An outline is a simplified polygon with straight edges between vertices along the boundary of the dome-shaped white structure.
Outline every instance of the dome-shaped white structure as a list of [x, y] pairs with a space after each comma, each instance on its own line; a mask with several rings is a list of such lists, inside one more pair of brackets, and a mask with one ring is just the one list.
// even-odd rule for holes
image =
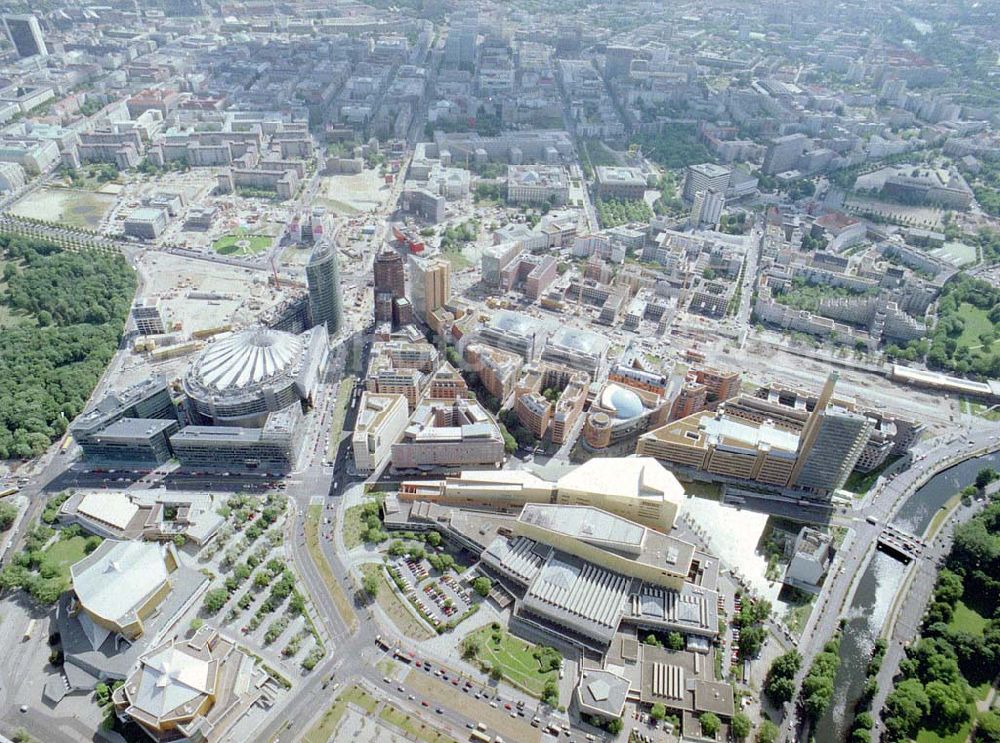
[[247, 388], [281, 374], [293, 366], [302, 353], [303, 344], [299, 337], [287, 333], [266, 328], [257, 328], [232, 336], [210, 346], [197, 361], [191, 372], [198, 374], [200, 383], [206, 388], [220, 391]]
[[256, 327], [235, 333], [210, 344], [195, 360], [184, 379], [183, 386], [196, 417], [219, 424], [254, 426], [260, 425], [268, 413], [277, 411], [308, 397], [317, 380], [318, 369], [325, 367], [327, 336], [324, 328], [319, 326], [301, 335], [296, 335], [263, 327]]
[[640, 397], [636, 392], [625, 387], [615, 384], [608, 384], [605, 389], [601, 401], [602, 407], [615, 411], [616, 417], [620, 420], [626, 420], [638, 417], [645, 411]]

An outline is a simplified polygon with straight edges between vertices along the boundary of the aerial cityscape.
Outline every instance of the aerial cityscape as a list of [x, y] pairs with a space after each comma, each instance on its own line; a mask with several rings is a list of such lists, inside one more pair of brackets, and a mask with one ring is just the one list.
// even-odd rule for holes
[[5, 0], [0, 18], [0, 743], [294, 743], [1000, 743], [1000, 1], [795, 2], [540, 0], [109, 0]]

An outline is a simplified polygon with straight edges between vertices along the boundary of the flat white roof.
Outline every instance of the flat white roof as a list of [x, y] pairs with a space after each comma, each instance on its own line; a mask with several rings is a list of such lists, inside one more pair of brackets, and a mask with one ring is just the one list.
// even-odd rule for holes
[[117, 529], [124, 530], [128, 525], [139, 509], [122, 491], [105, 491], [103, 492], [92, 492], [84, 496], [77, 507], [77, 512], [95, 520], [109, 524]]
[[164, 556], [166, 546], [147, 542], [105, 540], [93, 553], [71, 567], [73, 588], [82, 605], [93, 614], [118, 624], [126, 624], [138, 607], [169, 578]]
[[778, 429], [770, 425], [748, 424], [727, 416], [719, 418], [712, 416], [706, 416], [701, 419], [700, 426], [708, 436], [712, 437], [733, 439], [755, 447], [762, 442], [776, 449], [781, 449], [787, 451], [797, 451], [799, 443], [799, 436], [794, 433]]
[[623, 457], [619, 458], [594, 458], [562, 476], [558, 481], [557, 488], [622, 497], [647, 497], [662, 498], [680, 504], [685, 498], [685, 491], [674, 475], [664, 468], [658, 461], [651, 457]]

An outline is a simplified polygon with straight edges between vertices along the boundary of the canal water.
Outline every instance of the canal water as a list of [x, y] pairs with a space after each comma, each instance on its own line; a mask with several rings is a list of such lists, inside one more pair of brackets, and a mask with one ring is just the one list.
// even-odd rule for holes
[[[841, 664], [834, 682], [834, 695], [830, 706], [814, 731], [817, 743], [845, 743], [853, 720], [853, 709], [863, 690], [868, 660], [905, 574], [905, 565], [881, 551], [876, 551], [860, 580], [846, 616], [847, 622], [842, 635], [840, 653]], [[916, 535], [922, 535], [941, 506], [957, 492], [972, 482], [980, 469], [989, 465], [1000, 470], [1000, 452], [963, 462], [934, 476], [902, 505], [892, 522], [895, 527]]]

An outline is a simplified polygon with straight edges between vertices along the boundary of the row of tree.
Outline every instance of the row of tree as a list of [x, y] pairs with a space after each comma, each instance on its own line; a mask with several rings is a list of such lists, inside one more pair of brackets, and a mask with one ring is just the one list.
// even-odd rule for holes
[[765, 599], [754, 599], [744, 595], [742, 598], [740, 611], [733, 617], [732, 624], [740, 630], [739, 643], [739, 658], [744, 659], [751, 659], [757, 656], [766, 638], [766, 631], [763, 624], [771, 612], [772, 607], [770, 602]]
[[855, 705], [851, 737], [851, 743], [870, 743], [872, 737], [871, 732], [874, 725], [874, 719], [871, 708], [872, 702], [878, 690], [877, 677], [888, 645], [884, 639], [879, 638], [874, 644], [871, 656], [866, 669], [866, 682], [861, 695]]
[[814, 724], [822, 717], [829, 705], [833, 695], [835, 677], [840, 666], [840, 637], [839, 633], [826, 643], [822, 651], [815, 657], [803, 682], [800, 696], [802, 705], [805, 713]]

